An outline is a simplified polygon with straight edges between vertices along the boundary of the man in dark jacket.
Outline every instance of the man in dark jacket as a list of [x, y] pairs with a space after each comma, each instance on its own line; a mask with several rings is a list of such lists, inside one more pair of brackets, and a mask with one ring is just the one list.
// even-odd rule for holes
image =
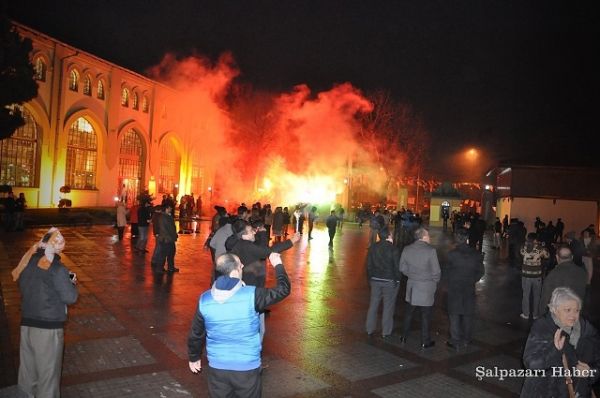
[[459, 228], [455, 234], [456, 248], [448, 253], [446, 266], [443, 271], [444, 278], [448, 285], [448, 312], [450, 324], [450, 340], [446, 344], [451, 348], [457, 349], [461, 346], [467, 346], [471, 341], [473, 315], [475, 311], [475, 285], [484, 275], [483, 257], [477, 250], [467, 245], [468, 232], [463, 228]]
[[139, 236], [134, 250], [142, 254], [148, 252], [146, 248], [148, 237], [149, 221], [152, 217], [151, 211], [152, 207], [151, 203], [142, 203], [138, 209], [138, 228]]
[[176, 243], [178, 236], [173, 215], [173, 207], [170, 205], [165, 205], [163, 212], [158, 219], [159, 231], [160, 231], [156, 238], [156, 245], [155, 250], [156, 256], [153, 255], [151, 265], [154, 272], [160, 274], [165, 272], [163, 267], [166, 259], [168, 267], [166, 271], [170, 273], [179, 272], [179, 268], [176, 268], [174, 264], [174, 259], [176, 252]]
[[238, 256], [244, 266], [243, 281], [248, 285], [260, 287], [264, 287], [266, 276], [265, 265], [260, 261], [265, 259], [273, 252], [279, 253], [292, 247], [294, 243], [299, 240], [299, 235], [294, 235], [291, 240], [287, 240], [277, 243], [272, 246], [256, 244], [256, 230], [244, 220], [238, 219], [232, 225], [233, 235], [228, 238], [225, 244], [227, 251]]
[[27, 396], [35, 397], [59, 397], [60, 387], [64, 341], [64, 326], [67, 316], [67, 306], [76, 302], [78, 295], [75, 277], [71, 278], [67, 269], [60, 260], [59, 254], [64, 249], [65, 241], [57, 228], [51, 228], [40, 241], [29, 250], [12, 273], [13, 277], [18, 283], [21, 294], [21, 314], [20, 361], [18, 382], [19, 390]]
[[382, 335], [385, 339], [391, 335], [393, 328], [393, 323], [394, 313], [400, 282], [401, 275], [399, 269], [400, 251], [394, 244], [387, 226], [379, 230], [379, 241], [370, 245], [367, 257], [367, 275], [371, 290], [370, 302], [366, 322], [366, 330], [369, 337], [373, 334], [376, 328], [377, 318], [377, 314], [380, 302], [383, 300], [382, 326]]
[[336, 231], [339, 219], [335, 214], [335, 210], [332, 210], [329, 217], [326, 220], [326, 225], [328, 230], [329, 238], [329, 244], [328, 242], [329, 247], [333, 247], [333, 241]]
[[470, 226], [468, 234], [469, 245], [473, 248], [477, 248], [481, 253], [483, 245], [483, 238], [485, 233], [486, 225], [485, 221], [480, 218], [479, 214], [474, 214], [471, 219]]
[[581, 267], [573, 263], [573, 256], [569, 247], [560, 247], [556, 256], [558, 264], [547, 276], [543, 284], [540, 305], [540, 313], [543, 314], [548, 311], [548, 305], [554, 289], [558, 287], [567, 287], [574, 291], [583, 302], [585, 296], [587, 280], [587, 272]]
[[208, 373], [208, 391], [210, 397], [260, 397], [262, 392], [261, 373], [261, 354], [262, 346], [259, 334], [259, 313], [288, 296], [290, 292], [290, 282], [278, 253], [271, 253], [268, 258], [276, 272], [277, 286], [270, 289], [244, 285], [241, 280], [244, 266], [236, 255], [227, 253], [217, 259], [217, 268], [222, 275], [215, 282], [210, 290], [203, 293], [200, 297], [188, 340], [189, 369], [194, 373], [201, 371], [202, 342], [206, 337], [206, 347], [209, 364]]

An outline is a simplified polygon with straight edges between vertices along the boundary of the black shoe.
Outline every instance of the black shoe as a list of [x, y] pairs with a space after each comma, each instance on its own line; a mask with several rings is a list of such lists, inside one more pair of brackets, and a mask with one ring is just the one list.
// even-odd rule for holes
[[173, 269], [168, 269], [167, 272], [172, 273], [174, 273], [179, 272], [179, 268], [171, 268]]
[[431, 341], [427, 343], [422, 344], [421, 347], [424, 349], [430, 348], [434, 346], [435, 346], [435, 341], [431, 340], [433, 341]]
[[452, 349], [458, 350], [458, 346], [454, 344], [449, 341], [446, 341], [446, 346]]
[[402, 336], [399, 338], [399, 342], [403, 344], [407, 343], [406, 342], [406, 338]]

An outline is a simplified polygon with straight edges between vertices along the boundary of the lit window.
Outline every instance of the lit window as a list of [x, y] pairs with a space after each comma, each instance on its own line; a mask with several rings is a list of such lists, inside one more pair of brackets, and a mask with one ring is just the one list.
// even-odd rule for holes
[[26, 109], [16, 106], [11, 109], [21, 111], [25, 121], [25, 125], [17, 129], [11, 137], [0, 141], [0, 185], [8, 185], [16, 187], [34, 187], [36, 183], [37, 169], [37, 150], [38, 136], [41, 136], [40, 126], [35, 121], [32, 115]]
[[103, 100], [104, 100], [104, 85], [102, 80], [100, 80], [98, 81], [97, 90], [97, 98]]
[[91, 96], [91, 79], [89, 75], [85, 77], [83, 89], [83, 94], [86, 95]]
[[142, 99], [142, 111], [148, 114], [149, 106], [148, 98], [144, 95]]
[[136, 110], [138, 110], [138, 94], [134, 92], [132, 98], [132, 108]]
[[125, 87], [122, 91], [121, 101], [121, 105], [125, 107], [128, 107], [129, 105], [129, 90], [126, 88]]
[[69, 89], [72, 91], [78, 91], [79, 77], [79, 73], [75, 70], [74, 69], [70, 72], [69, 81]]
[[44, 82], [46, 79], [46, 65], [44, 61], [41, 57], [37, 57], [35, 61], [35, 76], [34, 74], [35, 79]]
[[119, 172], [119, 186], [125, 185], [128, 193], [127, 197], [128, 203], [139, 195], [142, 181], [144, 160], [143, 157], [143, 147], [140, 135], [132, 128], [125, 132], [120, 145]]
[[172, 193], [174, 187], [179, 181], [179, 177], [180, 157], [173, 143], [169, 139], [162, 143], [160, 150], [160, 164], [159, 168], [158, 191], [160, 193]]
[[69, 186], [73, 189], [95, 189], [97, 158], [97, 135], [92, 125], [85, 118], [80, 117], [70, 126], [68, 139], [65, 184]]

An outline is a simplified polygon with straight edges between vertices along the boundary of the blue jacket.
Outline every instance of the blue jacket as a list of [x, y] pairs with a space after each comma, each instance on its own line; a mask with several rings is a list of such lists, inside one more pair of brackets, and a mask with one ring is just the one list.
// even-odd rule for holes
[[220, 290], [215, 287], [201, 295], [198, 308], [204, 319], [207, 332], [206, 336], [207, 354], [210, 366], [217, 369], [243, 371], [255, 369], [261, 365], [260, 353], [261, 349], [259, 330], [259, 314], [255, 311], [254, 299], [256, 287], [252, 286], [244, 286], [239, 282], [232, 290]]
[[210, 290], [203, 293], [199, 299], [198, 309], [194, 317], [188, 340], [188, 356], [190, 362], [197, 362], [201, 357], [202, 351], [202, 340], [206, 338], [207, 353], [210, 366], [218, 369], [240, 371], [256, 369], [260, 366], [260, 352], [262, 348], [259, 333], [259, 322], [258, 313], [262, 311], [267, 307], [282, 300], [290, 294], [290, 282], [283, 265], [279, 264], [275, 268], [277, 283], [276, 288], [264, 288], [244, 285], [239, 279], [222, 276], [217, 279]]

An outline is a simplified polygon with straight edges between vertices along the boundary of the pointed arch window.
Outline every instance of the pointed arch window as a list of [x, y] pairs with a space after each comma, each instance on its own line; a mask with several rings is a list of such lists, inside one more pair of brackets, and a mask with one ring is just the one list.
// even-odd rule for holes
[[138, 94], [134, 92], [132, 96], [132, 108], [136, 110], [140, 109], [139, 108], [139, 99]]
[[125, 107], [128, 107], [129, 105], [129, 91], [127, 88], [123, 88], [122, 90], [121, 101], [121, 105]]
[[84, 95], [91, 96], [92, 85], [91, 78], [89, 75], [86, 75], [85, 80], [84, 78], [83, 93]]
[[73, 189], [96, 189], [95, 185], [97, 169], [97, 135], [93, 127], [86, 118], [81, 117], [71, 124], [68, 137], [65, 185], [69, 186]]
[[103, 80], [98, 80], [97, 89], [97, 98], [101, 100], [104, 100], [105, 96], [104, 89], [104, 85]]
[[74, 69], [70, 71], [69, 78], [69, 89], [76, 92], [78, 91], [79, 79], [79, 73]]
[[37, 57], [35, 61], [35, 74], [34, 76], [36, 80], [43, 82], [45, 82], [46, 78], [46, 73], [47, 67], [42, 57]]
[[10, 185], [16, 187], [34, 187], [37, 183], [38, 138], [41, 137], [41, 128], [36, 122], [32, 114], [22, 107], [18, 106], [14, 106], [12, 110], [21, 112], [25, 121], [24, 125], [16, 130], [11, 137], [5, 139], [0, 141], [0, 185]]

